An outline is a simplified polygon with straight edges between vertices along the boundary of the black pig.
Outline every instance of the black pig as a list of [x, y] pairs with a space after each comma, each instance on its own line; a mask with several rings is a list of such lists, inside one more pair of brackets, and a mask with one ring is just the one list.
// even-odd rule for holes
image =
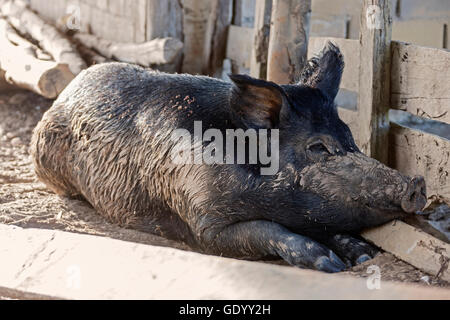
[[[310, 62], [298, 84], [281, 85], [241, 75], [231, 75], [231, 83], [203, 76], [172, 75], [150, 71], [125, 63], [112, 63], [95, 66], [81, 73], [64, 91], [46, 113], [34, 132], [31, 149], [37, 175], [57, 194], [70, 197], [82, 196], [101, 214], [116, 222], [185, 242], [205, 252], [237, 258], [262, 259], [280, 257], [293, 265], [331, 272], [342, 271], [346, 266], [343, 261], [356, 263], [369, 259], [373, 252], [370, 246], [350, 236], [363, 228], [375, 226], [423, 208], [426, 200], [424, 179], [420, 177], [410, 178], [359, 152], [348, 126], [339, 119], [334, 101], [340, 82], [344, 64], [342, 55], [337, 47], [329, 43], [322, 53]], [[193, 134], [194, 121], [202, 121], [204, 129], [215, 128], [223, 132], [227, 129], [279, 129], [279, 171], [274, 175], [262, 175], [259, 170], [262, 164], [176, 164], [169, 155], [176, 142], [170, 139], [174, 130], [182, 128]]]

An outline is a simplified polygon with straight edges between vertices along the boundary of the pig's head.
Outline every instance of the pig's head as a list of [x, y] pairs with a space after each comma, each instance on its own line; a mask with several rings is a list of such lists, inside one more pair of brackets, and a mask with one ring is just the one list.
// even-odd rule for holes
[[315, 228], [338, 232], [357, 230], [366, 227], [378, 225], [407, 214], [423, 209], [426, 203], [425, 183], [422, 177], [407, 177], [360, 152], [347, 125], [339, 118], [334, 100], [338, 92], [344, 65], [342, 54], [336, 46], [329, 43], [319, 56], [310, 61], [297, 84], [279, 86], [273, 83], [236, 75], [231, 77], [235, 85], [235, 93], [231, 105], [241, 126], [248, 128], [279, 128], [280, 172], [272, 178], [271, 190], [266, 191], [273, 193], [279, 210], [267, 217], [298, 231]]

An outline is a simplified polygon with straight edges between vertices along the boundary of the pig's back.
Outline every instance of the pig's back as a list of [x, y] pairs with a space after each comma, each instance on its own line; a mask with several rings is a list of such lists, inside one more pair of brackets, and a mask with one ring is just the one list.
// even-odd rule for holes
[[61, 106], [71, 117], [71, 123], [77, 122], [76, 118], [89, 116], [91, 121], [104, 122], [111, 126], [115, 124], [120, 127], [145, 122], [146, 126], [151, 126], [158, 130], [164, 128], [168, 129], [185, 128], [191, 129], [194, 120], [207, 122], [208, 127], [222, 127], [224, 120], [228, 120], [228, 98], [231, 84], [220, 80], [202, 76], [195, 76], [180, 74], [168, 74], [147, 70], [137, 66], [123, 63], [108, 63], [90, 67], [75, 78], [54, 103], [54, 107]]

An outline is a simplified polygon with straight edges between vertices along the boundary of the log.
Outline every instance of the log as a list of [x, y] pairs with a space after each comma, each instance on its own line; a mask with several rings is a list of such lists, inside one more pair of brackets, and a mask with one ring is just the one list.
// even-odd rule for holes
[[156, 39], [143, 43], [138, 44], [132, 43], [117, 43], [97, 37], [98, 36], [82, 33], [78, 33], [73, 37], [89, 48], [96, 50], [102, 55], [108, 58], [130, 63], [133, 63], [148, 67], [155, 65], [169, 64], [175, 62], [176, 58], [181, 54], [183, 47], [183, 43], [177, 39], [171, 38]]
[[[32, 91], [50, 99], [56, 98], [60, 93], [74, 77], [68, 65], [56, 62], [40, 60], [36, 58], [31, 46], [23, 37], [20, 41], [21, 45], [17, 46], [10, 42], [7, 35], [15, 32], [5, 19], [0, 19], [0, 68], [5, 71], [5, 78], [9, 83]], [[16, 33], [14, 37], [20, 37]]]
[[388, 144], [389, 122], [388, 116], [390, 103], [390, 58], [391, 54], [390, 49], [392, 22], [390, 7], [390, 0], [364, 0], [362, 12], [360, 30], [361, 28], [360, 39], [361, 48], [360, 55], [359, 92], [358, 107], [359, 121], [360, 129], [358, 133], [361, 149], [366, 155], [376, 159], [386, 164], [388, 160]]
[[75, 46], [67, 39], [53, 26], [47, 23], [31, 10], [28, 7], [23, 1], [7, 1], [1, 8], [2, 13], [7, 16], [10, 23], [20, 32], [24, 34], [28, 34], [39, 43], [39, 46], [51, 54], [56, 62], [63, 64], [63, 63], [67, 64], [74, 75], [76, 75], [86, 68], [87, 66], [76, 50]]
[[307, 61], [307, 54], [311, 9], [311, 0], [274, 0], [272, 7], [272, 27], [270, 33], [267, 73], [268, 80], [281, 84], [287, 84], [292, 83], [299, 78], [302, 69]]
[[111, 62], [114, 60], [105, 57], [101, 55], [94, 50], [90, 48], [87, 47], [80, 42], [75, 39], [74, 40], [76, 44], [77, 48], [77, 49], [80, 54], [90, 67], [91, 66], [97, 64]]
[[450, 271], [449, 267], [450, 257], [450, 245], [428, 234], [401, 221], [392, 221], [380, 227], [367, 230], [362, 233], [362, 237], [394, 255], [398, 258], [425, 272], [444, 280], [450, 281]]

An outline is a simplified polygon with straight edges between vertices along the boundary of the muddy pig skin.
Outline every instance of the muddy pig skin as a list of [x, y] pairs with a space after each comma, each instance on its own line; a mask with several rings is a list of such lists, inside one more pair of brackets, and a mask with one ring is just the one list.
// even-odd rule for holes
[[[338, 48], [329, 42], [320, 55], [310, 61], [297, 84], [281, 85], [241, 75], [231, 75], [231, 82], [200, 76], [163, 74], [124, 63], [111, 63], [94, 66], [84, 71], [68, 86], [45, 114], [33, 133], [31, 151], [37, 176], [53, 191], [61, 196], [85, 198], [100, 214], [119, 224], [182, 241], [203, 252], [237, 258], [256, 259], [282, 258], [294, 266], [332, 272], [340, 271], [351, 265], [370, 259], [376, 250], [355, 236], [360, 229], [384, 223], [422, 209], [426, 201], [424, 180], [420, 177], [407, 177], [362, 154], [355, 144], [349, 128], [339, 119], [334, 101], [338, 90], [344, 65], [343, 58]], [[171, 138], [172, 131], [182, 128], [194, 133], [194, 121], [202, 121], [202, 129], [215, 128], [223, 132], [227, 129], [279, 129], [279, 171], [273, 175], [261, 175], [260, 164], [176, 164], [169, 155], [175, 143]]]

